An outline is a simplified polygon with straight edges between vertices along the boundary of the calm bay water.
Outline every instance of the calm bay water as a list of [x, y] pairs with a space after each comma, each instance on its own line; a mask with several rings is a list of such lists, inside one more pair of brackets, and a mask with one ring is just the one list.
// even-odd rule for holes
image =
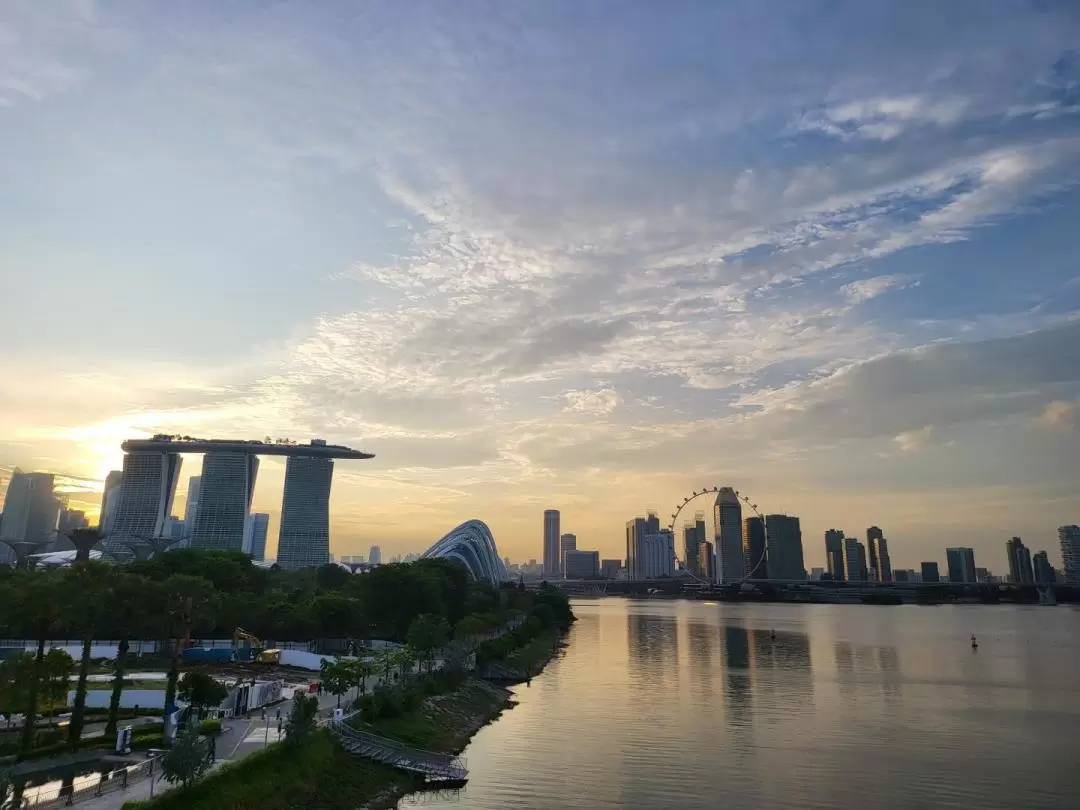
[[[550, 808], [732, 809], [935, 808], [1080, 808], [1080, 611], [1066, 607], [900, 607], [720, 604], [688, 601], [602, 599], [574, 602], [577, 621], [566, 649], [531, 685], [516, 688], [518, 706], [480, 732], [465, 752], [471, 776], [468, 787], [456, 797], [410, 797], [402, 806], [444, 804], [479, 810]], [[970, 634], [978, 635], [979, 650], [970, 649]]]

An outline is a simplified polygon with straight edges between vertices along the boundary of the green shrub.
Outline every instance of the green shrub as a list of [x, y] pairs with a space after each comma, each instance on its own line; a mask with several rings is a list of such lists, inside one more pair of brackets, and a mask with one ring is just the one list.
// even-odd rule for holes
[[208, 718], [201, 721], [198, 726], [198, 731], [200, 735], [216, 736], [221, 734], [223, 729], [221, 720]]

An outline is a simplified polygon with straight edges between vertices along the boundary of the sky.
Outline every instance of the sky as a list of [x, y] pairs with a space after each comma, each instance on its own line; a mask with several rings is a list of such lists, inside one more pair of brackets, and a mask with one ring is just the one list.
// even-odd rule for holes
[[[375, 460], [337, 463], [331, 507], [335, 554], [418, 552], [465, 519], [484, 519], [510, 559], [542, 558], [542, 510], [555, 507], [581, 547], [623, 557], [625, 521], [652, 508], [665, 517], [694, 489], [732, 485], [765, 511], [801, 517], [807, 567], [824, 565], [823, 531], [883, 527], [896, 568], [941, 559], [947, 545], [973, 545], [978, 565], [1005, 571], [1004, 541], [1016, 534], [1060, 564], [1055, 528], [1080, 519], [1080, 6], [1069, 0], [612, 2], [381, 2], [5, 0], [0, 14], [0, 468], [55, 471], [74, 504], [96, 509], [103, 476], [122, 463], [121, 440], [161, 432], [220, 438], [317, 437], [376, 453]], [[274, 553], [284, 465], [264, 458], [254, 508], [272, 513], [268, 552]], [[176, 512], [201, 461], [186, 457]]]

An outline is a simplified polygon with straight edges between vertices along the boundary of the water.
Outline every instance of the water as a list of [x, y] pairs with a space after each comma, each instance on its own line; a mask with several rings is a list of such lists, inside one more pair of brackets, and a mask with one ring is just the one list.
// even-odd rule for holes
[[[1080, 611], [1069, 607], [789, 605], [722, 604], [688, 601], [601, 599], [574, 603], [577, 621], [566, 651], [530, 684], [515, 689], [519, 705], [479, 733], [465, 752], [471, 777], [467, 788], [456, 797], [413, 797], [402, 803], [494, 810], [579, 808], [811, 810], [946, 808], [1075, 810], [1080, 807]], [[970, 648], [971, 633], [978, 635], [978, 651]]]

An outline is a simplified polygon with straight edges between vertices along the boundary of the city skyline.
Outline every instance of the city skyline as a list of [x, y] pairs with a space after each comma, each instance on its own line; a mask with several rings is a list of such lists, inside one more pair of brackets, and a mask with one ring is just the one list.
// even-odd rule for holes
[[[4, 131], [0, 208], [0, 319], [7, 329], [0, 365], [0, 492], [15, 468], [53, 473], [71, 508], [96, 520], [106, 473], [122, 468], [121, 440], [167, 432], [240, 437], [311, 435], [376, 453], [365, 465], [337, 465], [328, 533], [335, 554], [358, 554], [378, 542], [389, 556], [418, 549], [467, 519], [482, 515], [507, 555], [534, 557], [539, 512], [556, 503], [583, 547], [622, 557], [626, 522], [644, 504], [664, 516], [691, 490], [726, 480], [752, 496], [764, 512], [799, 516], [807, 568], [825, 565], [819, 537], [831, 527], [885, 528], [894, 569], [967, 547], [1002, 571], [1003, 542], [1016, 535], [1060, 565], [1057, 528], [1078, 523], [1080, 387], [1080, 104], [1080, 21], [1069, 3], [1003, 3], [988, 15], [969, 3], [830, 3], [736, 1], [670, 10], [657, 3], [454, 6], [437, 3], [384, 4], [364, 16], [308, 4], [166, 4], [150, 16], [127, 4], [10, 0], [1, 6], [0, 106]], [[268, 557], [276, 554], [286, 462], [263, 458], [249, 508], [270, 516]], [[97, 316], [77, 333], [44, 326], [50, 313], [87, 310]], [[171, 515], [181, 516], [194, 457], [185, 462]]]

